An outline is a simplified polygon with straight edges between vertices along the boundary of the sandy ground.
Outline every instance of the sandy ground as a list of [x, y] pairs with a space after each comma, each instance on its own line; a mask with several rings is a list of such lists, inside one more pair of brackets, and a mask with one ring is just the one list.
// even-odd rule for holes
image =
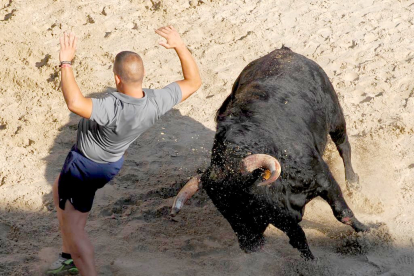
[[[121, 50], [134, 50], [143, 56], [147, 74], [144, 86], [157, 89], [181, 77], [179, 62], [173, 51], [168, 51], [157, 45], [158, 38], [153, 29], [171, 23], [180, 31], [200, 65], [203, 87], [185, 103], [180, 104], [129, 148], [121, 174], [98, 192], [87, 228], [95, 246], [99, 275], [414, 275], [414, 153], [414, 144], [412, 111], [414, 106], [414, 2], [403, 0], [326, 1], [316, 0], [197, 1], [91, 0], [0, 0], [0, 223], [0, 275], [41, 275], [60, 251], [60, 239], [51, 197], [51, 186], [63, 163], [66, 154], [75, 140], [78, 117], [69, 114], [59, 89], [58, 50], [58, 37], [65, 30], [74, 30], [80, 39], [74, 70], [83, 94], [92, 96], [114, 87], [111, 67], [114, 56]], [[328, 205], [318, 198], [308, 204], [302, 225], [308, 238], [311, 249], [318, 258], [315, 262], [304, 262], [282, 232], [270, 226], [266, 232], [267, 242], [263, 252], [246, 255], [239, 248], [234, 233], [204, 193], [197, 194], [174, 221], [167, 216], [174, 196], [187, 179], [208, 166], [214, 131], [214, 113], [228, 94], [235, 79], [247, 63], [283, 45], [318, 62], [326, 71], [338, 93], [346, 117], [353, 153], [353, 164], [361, 179], [362, 191], [351, 194], [346, 191], [342, 162], [331, 143], [325, 156], [356, 216], [365, 223], [384, 223], [380, 228], [366, 234], [356, 234], [335, 220]]]

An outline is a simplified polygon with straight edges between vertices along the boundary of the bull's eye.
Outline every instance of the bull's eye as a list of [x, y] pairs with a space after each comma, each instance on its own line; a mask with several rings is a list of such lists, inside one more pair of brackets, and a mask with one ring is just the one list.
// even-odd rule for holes
[[264, 180], [268, 180], [270, 178], [271, 174], [270, 170], [265, 170], [262, 175], [262, 177]]

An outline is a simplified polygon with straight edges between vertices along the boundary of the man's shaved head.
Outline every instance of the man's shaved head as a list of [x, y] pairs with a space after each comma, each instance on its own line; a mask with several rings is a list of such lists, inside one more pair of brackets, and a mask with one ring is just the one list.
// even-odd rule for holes
[[114, 73], [120, 77], [121, 81], [127, 84], [139, 83], [143, 81], [144, 74], [144, 70], [142, 58], [138, 54], [134, 52], [128, 51], [124, 51], [117, 54], [115, 58], [114, 67]]

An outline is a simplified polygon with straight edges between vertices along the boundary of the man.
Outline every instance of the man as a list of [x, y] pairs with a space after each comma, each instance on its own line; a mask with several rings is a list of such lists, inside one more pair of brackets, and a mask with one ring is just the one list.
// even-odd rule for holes
[[77, 142], [70, 151], [60, 174], [53, 185], [53, 194], [62, 236], [63, 250], [58, 259], [47, 272], [48, 275], [80, 274], [86, 276], [92, 276], [97, 275], [94, 259], [93, 247], [84, 229], [96, 190], [101, 188], [115, 176], [121, 168], [124, 160], [123, 156], [126, 149], [134, 141], [158, 119], [175, 105], [186, 99], [201, 86], [201, 81], [198, 68], [195, 61], [177, 32], [171, 25], [154, 31], [167, 40], [159, 44], [168, 49], [175, 49], [181, 63], [184, 79], [170, 84], [162, 89], [156, 90], [141, 88], [145, 71], [141, 57], [137, 53], [125, 51], [120, 53], [116, 56], [113, 68], [117, 92], [111, 93], [100, 99], [90, 98], [85, 98], [77, 86], [71, 66], [71, 62], [75, 55], [77, 39], [73, 33], [63, 35], [60, 41], [61, 83], [64, 97], [69, 110], [82, 117], [78, 126]]

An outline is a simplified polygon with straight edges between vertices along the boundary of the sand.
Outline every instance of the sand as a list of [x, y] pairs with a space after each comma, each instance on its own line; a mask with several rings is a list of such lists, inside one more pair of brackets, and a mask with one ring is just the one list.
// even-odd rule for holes
[[[117, 177], [97, 193], [87, 228], [95, 247], [99, 275], [414, 275], [414, 153], [413, 118], [414, 100], [414, 2], [405, 0], [293, 1], [268, 0], [246, 1], [179, 0], [173, 1], [67, 0], [0, 0], [0, 216], [0, 275], [41, 275], [60, 251], [60, 238], [51, 195], [51, 187], [76, 136], [78, 118], [67, 110], [59, 86], [58, 53], [58, 38], [64, 30], [73, 30], [80, 38], [74, 69], [78, 83], [85, 95], [93, 96], [115, 87], [111, 67], [115, 55], [121, 50], [134, 50], [143, 56], [147, 74], [144, 85], [156, 89], [182, 77], [179, 62], [174, 53], [156, 45], [159, 39], [153, 29], [170, 23], [179, 30], [199, 64], [203, 81], [201, 89], [187, 101], [180, 104], [133, 144], [128, 151], [123, 169]], [[358, 218], [366, 224], [383, 223], [378, 229], [366, 234], [354, 234], [350, 228], [336, 221], [329, 206], [318, 198], [308, 204], [302, 225], [317, 261], [304, 262], [283, 233], [274, 227], [269, 227], [266, 232], [267, 243], [262, 252], [247, 255], [240, 250], [233, 231], [203, 192], [195, 196], [175, 220], [170, 219], [168, 214], [174, 196], [187, 179], [208, 166], [214, 133], [214, 113], [229, 93], [233, 82], [247, 63], [283, 45], [318, 62], [328, 74], [338, 94], [346, 117], [353, 154], [354, 167], [360, 176], [362, 191], [351, 194], [346, 190], [342, 162], [332, 143], [328, 147], [325, 157], [344, 192], [346, 199]]]

